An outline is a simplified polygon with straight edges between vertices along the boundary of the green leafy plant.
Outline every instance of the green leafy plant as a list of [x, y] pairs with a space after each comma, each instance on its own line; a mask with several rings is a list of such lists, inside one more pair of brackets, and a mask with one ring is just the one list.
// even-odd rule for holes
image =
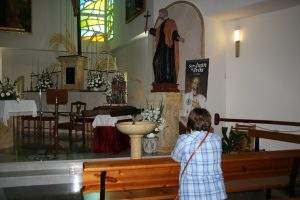
[[231, 152], [240, 150], [239, 149], [239, 147], [242, 140], [246, 137], [245, 134], [241, 133], [238, 132], [231, 129], [228, 135], [227, 133], [229, 127], [222, 127], [222, 136], [223, 134], [222, 143], [222, 147], [223, 153], [229, 154]]

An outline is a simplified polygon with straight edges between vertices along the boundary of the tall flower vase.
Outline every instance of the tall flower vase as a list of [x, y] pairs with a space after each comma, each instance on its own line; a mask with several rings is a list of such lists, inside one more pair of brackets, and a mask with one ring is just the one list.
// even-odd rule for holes
[[158, 140], [159, 138], [155, 136], [156, 137], [149, 138], [145, 136], [143, 139], [143, 148], [144, 152], [148, 154], [152, 154], [157, 152], [158, 144]]

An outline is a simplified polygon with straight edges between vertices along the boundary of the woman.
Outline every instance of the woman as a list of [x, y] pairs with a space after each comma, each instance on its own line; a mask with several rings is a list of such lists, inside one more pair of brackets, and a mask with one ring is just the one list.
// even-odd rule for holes
[[191, 130], [189, 134], [184, 134], [179, 136], [177, 143], [171, 155], [174, 160], [181, 163], [180, 183], [179, 194], [180, 200], [219, 200], [227, 198], [224, 183], [221, 166], [221, 156], [222, 152], [221, 143], [221, 139], [219, 135], [215, 133], [210, 133], [209, 131], [211, 127], [211, 117], [208, 111], [202, 108], [195, 108], [190, 113], [188, 118], [187, 127]]

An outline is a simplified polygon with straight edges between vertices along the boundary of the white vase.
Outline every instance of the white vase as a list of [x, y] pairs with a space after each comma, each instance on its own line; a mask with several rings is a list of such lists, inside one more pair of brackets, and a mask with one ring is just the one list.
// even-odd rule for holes
[[144, 137], [143, 140], [143, 148], [145, 152], [145, 153], [150, 154], [156, 153], [157, 152], [158, 144], [158, 139], [160, 138], [156, 137], [150, 138]]
[[90, 91], [100, 91], [100, 88], [94, 87], [90, 89], [92, 90]]

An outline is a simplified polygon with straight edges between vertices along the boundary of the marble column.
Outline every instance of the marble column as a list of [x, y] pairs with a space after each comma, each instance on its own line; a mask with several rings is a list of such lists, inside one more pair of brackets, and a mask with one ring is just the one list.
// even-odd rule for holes
[[152, 93], [150, 96], [150, 101], [153, 105], [153, 103], [157, 106], [162, 99], [164, 104], [163, 116], [166, 122], [166, 125], [163, 131], [162, 131], [158, 134], [159, 140], [158, 151], [160, 152], [167, 153], [171, 152], [175, 145], [179, 134], [179, 112], [181, 104], [181, 93], [171, 92], [155, 92], [157, 93]]

